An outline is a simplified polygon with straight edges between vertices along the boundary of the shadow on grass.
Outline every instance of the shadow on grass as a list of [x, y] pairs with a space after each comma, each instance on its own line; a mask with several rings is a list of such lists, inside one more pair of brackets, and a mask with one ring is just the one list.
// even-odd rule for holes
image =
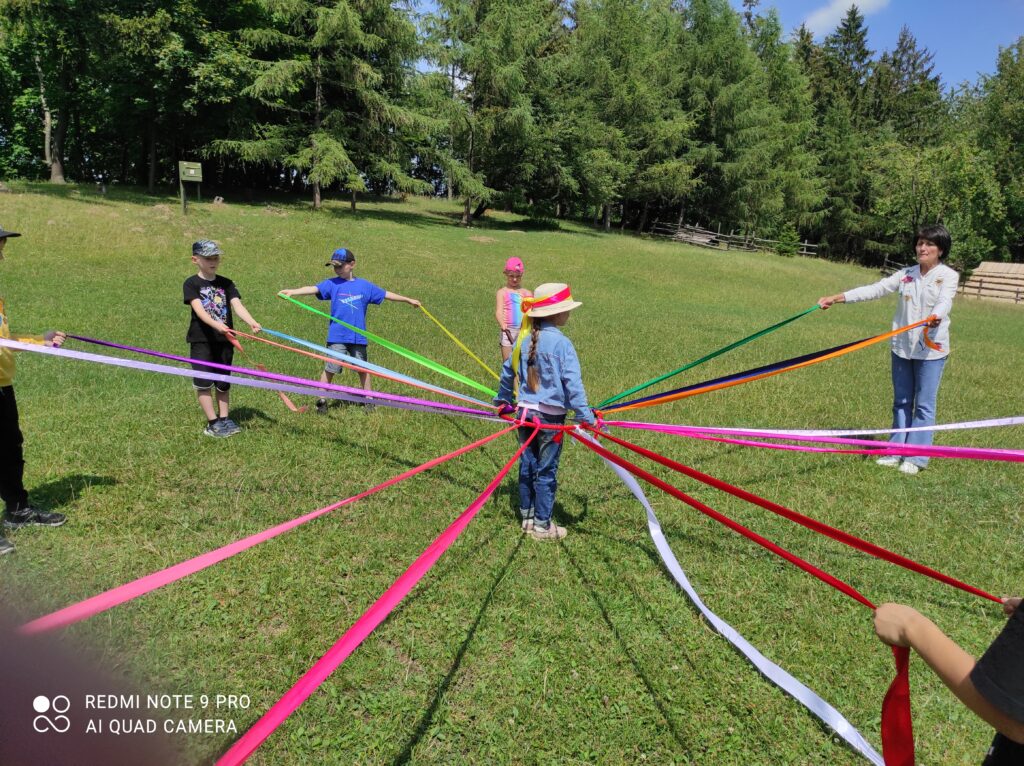
[[269, 423], [276, 423], [275, 419], [269, 416], [261, 409], [242, 406], [231, 410], [230, 415], [231, 419], [240, 424], [251, 424], [256, 421], [261, 421]]
[[119, 483], [111, 477], [81, 474], [74, 474], [39, 486], [33, 489], [31, 493], [33, 500], [48, 510], [54, 510], [72, 503], [86, 490], [95, 486], [112, 486]]
[[[593, 237], [600, 237], [602, 232], [581, 228], [565, 229], [557, 219], [537, 218], [525, 218], [513, 221], [499, 220], [485, 217], [474, 221], [472, 225], [465, 231], [500, 231], [516, 233], [537, 232], [576, 234]], [[450, 225], [461, 225], [462, 213], [458, 211], [440, 210], [427, 210], [428, 214], [438, 217]]]
[[412, 735], [402, 750], [392, 763], [396, 766], [410, 763], [413, 751], [429, 731], [434, 717], [443, 699], [460, 668], [461, 664], [490, 605], [499, 586], [507, 574], [522, 548], [524, 537], [521, 536], [492, 583], [478, 611], [476, 616], [456, 654], [450, 669], [438, 686], [429, 706], [416, 726]]
[[563, 552], [576, 572], [585, 591], [589, 595], [618, 646], [619, 653], [628, 660], [647, 691], [654, 705], [660, 713], [671, 735], [685, 752], [696, 743], [688, 742], [676, 725], [670, 711], [645, 670], [622, 636], [617, 626], [613, 621], [607, 608], [593, 584], [588, 578], [579, 562], [568, 547], [563, 546]]

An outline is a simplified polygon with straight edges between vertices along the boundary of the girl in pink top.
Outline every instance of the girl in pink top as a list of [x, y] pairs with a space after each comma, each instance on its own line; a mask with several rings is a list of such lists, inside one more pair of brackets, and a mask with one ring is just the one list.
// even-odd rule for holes
[[533, 297], [533, 293], [529, 290], [521, 288], [524, 266], [522, 260], [513, 256], [506, 261], [504, 271], [507, 284], [496, 292], [496, 318], [500, 328], [499, 341], [503, 362], [509, 358], [522, 323], [521, 300]]

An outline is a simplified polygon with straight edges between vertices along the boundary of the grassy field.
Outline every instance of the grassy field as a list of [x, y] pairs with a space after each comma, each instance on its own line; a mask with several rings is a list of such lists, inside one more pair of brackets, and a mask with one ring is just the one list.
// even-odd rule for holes
[[[563, 457], [556, 517], [571, 530], [563, 545], [543, 545], [519, 536], [511, 477], [409, 598], [254, 756], [254, 763], [863, 764], [803, 709], [763, 679], [706, 625], [663, 569], [646, 531], [643, 512], [610, 470], [576, 444]], [[302, 202], [195, 204], [184, 219], [173, 198], [18, 184], [0, 199], [0, 223], [26, 235], [7, 246], [0, 281], [14, 329], [32, 333], [52, 328], [184, 355], [187, 320], [180, 284], [190, 274], [189, 243], [214, 238], [225, 250], [221, 272], [235, 280], [251, 313], [267, 327], [320, 342], [325, 322], [274, 297], [277, 290], [318, 282], [331, 249], [345, 244], [359, 255], [357, 274], [420, 301], [486, 360], [498, 359], [492, 306], [505, 258], [517, 254], [527, 263], [525, 285], [566, 280], [583, 306], [568, 325], [594, 402], [811, 306], [819, 297], [878, 277], [859, 267], [768, 255], [714, 253], [565, 225], [543, 228], [501, 213], [471, 231], [459, 228], [456, 207], [437, 200], [333, 204], [317, 215]], [[26, 620], [351, 495], [495, 430], [486, 422], [386, 409], [335, 408], [325, 416], [290, 414], [271, 393], [235, 387], [232, 414], [246, 431], [231, 440], [208, 439], [188, 381], [21, 353], [16, 383], [26, 436], [27, 482], [36, 500], [70, 516], [61, 530], [33, 528], [11, 534], [19, 552], [0, 561], [0, 597], [7, 612]], [[231, 715], [241, 733], [256, 721], [480, 491], [514, 451], [508, 437], [161, 590], [62, 632], [67, 647], [91, 646], [97, 662], [145, 693], [248, 694], [253, 707]], [[774, 452], [620, 431], [620, 435], [1000, 595], [1022, 591], [1020, 466], [940, 459], [914, 479], [860, 457]], [[891, 677], [891, 654], [873, 637], [869, 611], [654, 489], [648, 492], [678, 558], [707, 603], [770, 657], [835, 704], [877, 747], [880, 701]], [[813, 368], [635, 413], [635, 419], [711, 425], [834, 428], [887, 426], [891, 391], [885, 344]], [[912, 602], [977, 655], [1002, 627], [998, 607], [866, 557], [677, 475], [667, 480], [853, 585], [874, 601]], [[954, 304], [953, 351], [938, 402], [941, 422], [1022, 414], [1024, 312], [1020, 307], [961, 299]], [[672, 381], [682, 385], [886, 331], [893, 308], [888, 300], [820, 312]], [[978, 763], [990, 735], [915, 659], [911, 676], [919, 764]], [[370, 310], [370, 329], [480, 380], [481, 371], [417, 310], [400, 303]], [[181, 735], [174, 740], [184, 762], [211, 762], [231, 744], [230, 735]], [[249, 358], [280, 372], [315, 377], [316, 362], [250, 342]], [[1024, 428], [951, 434], [940, 443], [1024, 448]], [[378, 347], [370, 361], [449, 385]]]

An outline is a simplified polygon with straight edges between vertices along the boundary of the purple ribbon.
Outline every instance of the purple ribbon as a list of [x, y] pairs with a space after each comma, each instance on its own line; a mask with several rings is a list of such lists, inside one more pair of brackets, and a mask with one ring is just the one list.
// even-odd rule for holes
[[[202, 378], [273, 391], [277, 391], [364, 403], [370, 398], [381, 405], [405, 409], [436, 412], [440, 410], [455, 414], [494, 419], [494, 414], [486, 411], [379, 392], [372, 392], [295, 377], [208, 362], [69, 335], [76, 339], [182, 362], [198, 364], [267, 379], [263, 380], [254, 380], [209, 372], [202, 372]], [[192, 378], [196, 377], [196, 371], [102, 355], [0, 339], [0, 346], [115, 366]]]

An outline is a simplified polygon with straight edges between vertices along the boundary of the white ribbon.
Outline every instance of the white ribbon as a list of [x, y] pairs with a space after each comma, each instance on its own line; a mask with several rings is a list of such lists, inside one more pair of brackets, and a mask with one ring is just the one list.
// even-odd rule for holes
[[[635, 478], [624, 469], [602, 457], [646, 510], [649, 534], [669, 572], [707, 621], [727, 640], [743, 654], [765, 677], [795, 699], [828, 726], [855, 750], [876, 766], [884, 766], [883, 758], [848, 720], [825, 700], [778, 665], [767, 658], [732, 627], [707, 607], [692, 586], [677, 560], [663, 533], [659, 522], [650, 504]], [[588, 433], [577, 430], [583, 438], [594, 441]]]

